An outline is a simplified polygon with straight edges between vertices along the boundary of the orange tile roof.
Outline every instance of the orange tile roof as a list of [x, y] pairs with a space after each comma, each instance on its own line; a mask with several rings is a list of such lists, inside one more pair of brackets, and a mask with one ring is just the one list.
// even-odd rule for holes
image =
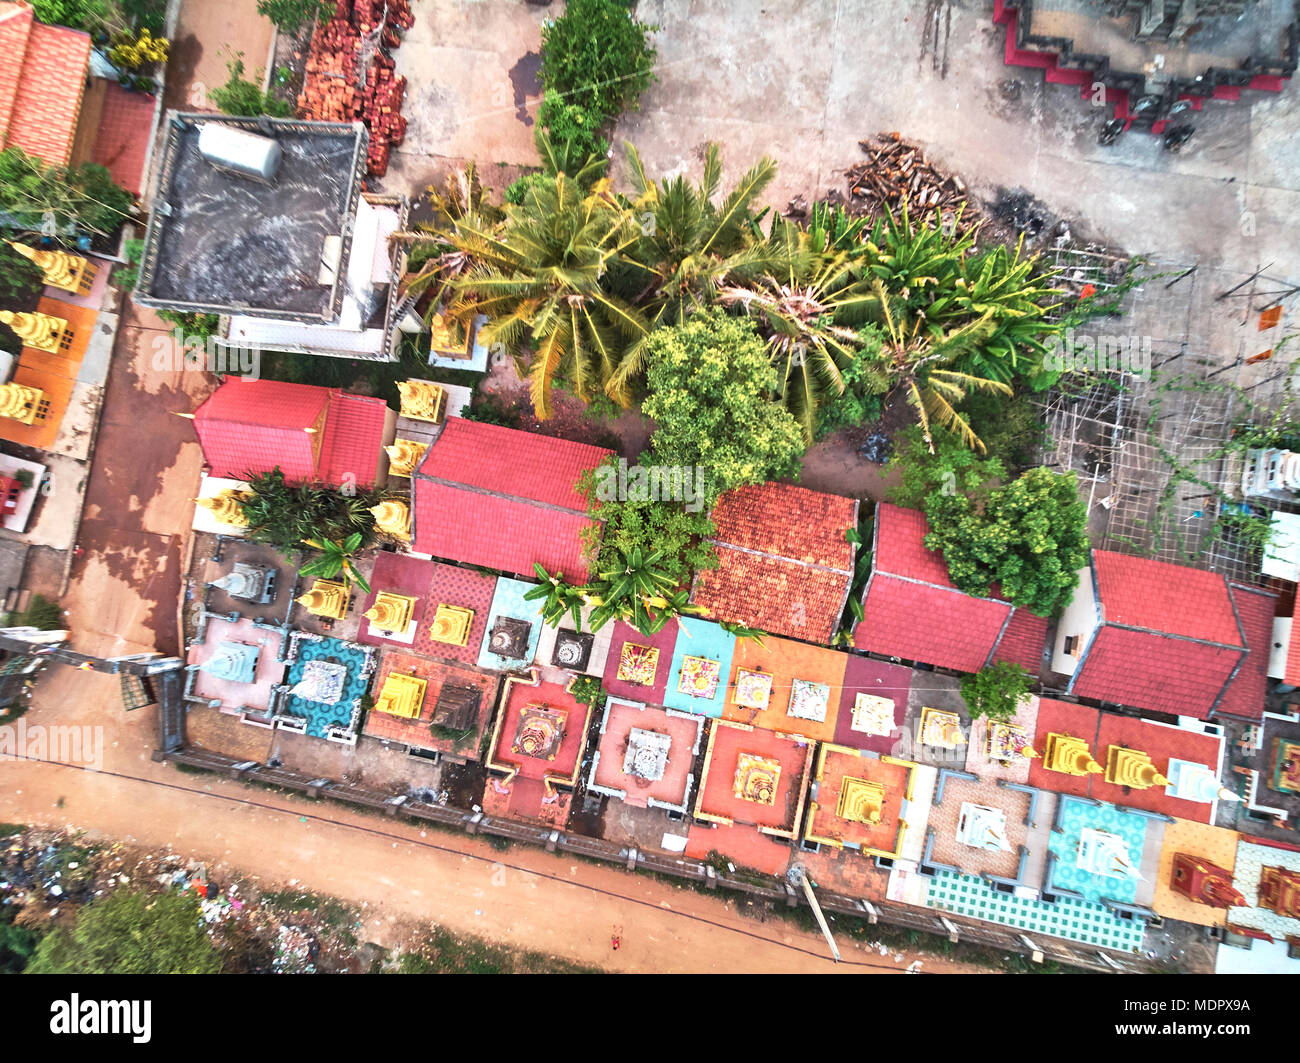
[[49, 26], [35, 21], [31, 8], [24, 4], [0, 2], [0, 54], [6, 58], [0, 73], [0, 147], [17, 147], [52, 164], [66, 166], [71, 156], [88, 71], [92, 44], [88, 34], [63, 27]]

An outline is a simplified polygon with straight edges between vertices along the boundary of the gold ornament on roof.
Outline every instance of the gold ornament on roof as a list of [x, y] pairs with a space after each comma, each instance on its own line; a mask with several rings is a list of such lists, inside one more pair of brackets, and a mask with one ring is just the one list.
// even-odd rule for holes
[[67, 325], [67, 321], [53, 316], [37, 312], [17, 312], [6, 310], [0, 310], [0, 323], [8, 325], [20, 339], [23, 345], [52, 353], [57, 353]]
[[398, 382], [397, 386], [401, 397], [400, 412], [402, 416], [412, 419], [441, 423], [445, 414], [446, 400], [446, 390], [441, 386], [430, 381], [413, 380]]
[[385, 447], [390, 463], [390, 473], [397, 476], [408, 477], [413, 475], [428, 448], [427, 444], [405, 439], [396, 439], [393, 444]]
[[45, 285], [76, 294], [83, 294], [89, 291], [97, 274], [97, 267], [84, 258], [59, 249], [46, 250], [33, 248], [16, 240], [9, 243], [15, 251], [32, 261], [42, 272]]
[[402, 540], [410, 540], [410, 513], [406, 503], [399, 500], [388, 500], [370, 508], [369, 511], [374, 518], [376, 529], [383, 533]]
[[9, 418], [31, 425], [45, 418], [39, 406], [44, 396], [43, 390], [26, 385], [10, 382], [0, 386], [0, 417]]

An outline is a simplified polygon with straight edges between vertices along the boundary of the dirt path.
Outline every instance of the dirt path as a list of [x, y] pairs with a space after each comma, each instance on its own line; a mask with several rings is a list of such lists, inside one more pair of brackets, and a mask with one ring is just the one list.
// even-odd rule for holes
[[[0, 821], [81, 828], [95, 835], [206, 861], [218, 880], [237, 874], [263, 886], [295, 884], [363, 907], [367, 939], [386, 945], [413, 919], [620, 972], [902, 972], [917, 956], [893, 958], [842, 940], [843, 965], [830, 963], [824, 941], [773, 916], [764, 923], [739, 913], [732, 904], [679, 887], [525, 846], [500, 851], [484, 840], [353, 812], [343, 807], [247, 787], [213, 776], [185, 774], [148, 760], [149, 713], [133, 713], [124, 726], [111, 718], [110, 678], [64, 670], [46, 676], [26, 723], [104, 721], [103, 771], [29, 760], [0, 764]], [[925, 957], [924, 971], [963, 971], [971, 968]], [[619, 927], [623, 948], [613, 953], [609, 936]]]

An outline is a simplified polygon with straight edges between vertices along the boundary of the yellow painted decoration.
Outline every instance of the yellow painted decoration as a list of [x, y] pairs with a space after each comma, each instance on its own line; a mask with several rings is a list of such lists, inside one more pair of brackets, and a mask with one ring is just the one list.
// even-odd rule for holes
[[862, 778], [846, 776], [842, 781], [837, 804], [836, 814], [838, 818], [854, 821], [874, 826], [880, 823], [882, 818], [885, 792], [883, 784]]
[[85, 258], [59, 249], [49, 250], [37, 249], [16, 241], [11, 241], [10, 246], [17, 252], [32, 261], [42, 272], [45, 285], [76, 294], [84, 294], [90, 290], [97, 273], [97, 267]]
[[403, 633], [407, 630], [414, 615], [414, 610], [417, 599], [380, 590], [372, 607], [362, 614], [371, 622], [372, 627], [383, 631]]
[[1146, 752], [1113, 745], [1109, 749], [1105, 775], [1107, 783], [1143, 790], [1156, 786], [1170, 786], [1170, 780], [1160, 773]]
[[748, 753], [742, 753], [738, 756], [736, 773], [733, 786], [733, 793], [737, 798], [765, 805], [775, 805], [781, 772], [780, 761]]
[[402, 416], [413, 419], [441, 423], [445, 414], [446, 392], [443, 387], [428, 381], [415, 380], [400, 382], [397, 385], [400, 395], [400, 411]]
[[243, 511], [242, 502], [251, 498], [250, 494], [228, 488], [211, 497], [196, 499], [196, 505], [209, 511], [217, 522], [234, 527], [247, 527], [249, 522]]
[[1078, 737], [1050, 732], [1046, 737], [1042, 761], [1045, 769], [1077, 776], [1102, 773], [1103, 769], [1093, 758], [1085, 741]]
[[19, 338], [23, 345], [56, 354], [68, 323], [66, 320], [37, 312], [17, 312], [6, 310], [0, 310], [0, 323], [8, 325]]
[[430, 638], [435, 641], [450, 645], [463, 647], [467, 645], [474, 616], [474, 611], [465, 607], [440, 603], [437, 608], [430, 632]]
[[393, 444], [385, 447], [390, 463], [389, 473], [397, 476], [408, 477], [413, 475], [428, 448], [427, 444], [404, 439], [396, 439]]
[[40, 409], [40, 404], [44, 394], [43, 390], [25, 385], [12, 382], [0, 385], [0, 417], [10, 418], [31, 425], [43, 420], [44, 416]]
[[343, 619], [346, 615], [349, 598], [349, 594], [343, 584], [327, 580], [315, 580], [311, 589], [295, 600], [310, 613], [317, 616], [335, 619]]
[[396, 500], [388, 500], [368, 509], [375, 519], [376, 529], [385, 534], [403, 540], [410, 540], [410, 516], [407, 503]]
[[393, 673], [386, 680], [374, 707], [376, 711], [408, 719], [417, 719], [421, 712], [427, 687], [427, 680], [416, 676]]

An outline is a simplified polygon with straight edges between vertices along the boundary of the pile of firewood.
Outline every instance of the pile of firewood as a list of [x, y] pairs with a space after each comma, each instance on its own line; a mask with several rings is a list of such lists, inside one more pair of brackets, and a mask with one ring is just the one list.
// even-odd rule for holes
[[930, 162], [922, 148], [901, 138], [899, 132], [888, 132], [858, 142], [868, 158], [846, 170], [848, 194], [853, 212], [874, 218], [888, 211], [898, 215], [905, 201], [911, 216], [932, 215], [935, 210], [956, 217], [960, 212], [962, 230], [972, 228], [978, 221], [978, 206], [968, 195], [966, 186], [957, 176], [945, 173]]
[[342, 122], [361, 120], [370, 132], [367, 160], [367, 172], [375, 177], [386, 174], [391, 149], [402, 142], [407, 124], [401, 113], [406, 80], [394, 74], [394, 62], [384, 49], [397, 47], [402, 40], [398, 31], [412, 27], [414, 20], [407, 0], [338, 0], [333, 17], [314, 30], [306, 63], [303, 89], [298, 98], [298, 113], [303, 119]]

